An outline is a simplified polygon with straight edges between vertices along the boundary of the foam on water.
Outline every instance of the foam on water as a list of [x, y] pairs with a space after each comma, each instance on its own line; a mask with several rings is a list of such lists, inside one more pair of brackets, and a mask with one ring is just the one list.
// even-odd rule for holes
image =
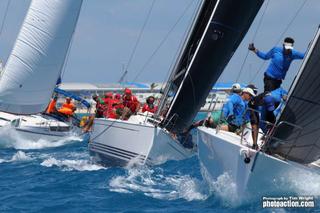
[[29, 161], [33, 160], [33, 158], [29, 156], [24, 152], [22, 151], [18, 151], [18, 152], [14, 154], [10, 160], [2, 159], [0, 159], [0, 163], [9, 162], [25, 161]]
[[241, 204], [241, 200], [237, 195], [237, 188], [236, 184], [232, 179], [230, 175], [226, 172], [217, 177], [217, 179], [213, 179], [209, 174], [203, 165], [199, 168], [201, 169], [201, 173], [202, 175], [209, 187], [209, 194], [218, 197], [222, 201], [223, 205], [228, 206], [237, 206]]
[[55, 166], [59, 167], [63, 169], [63, 171], [70, 171], [74, 170], [81, 171], [94, 171], [102, 169], [104, 169], [106, 168], [99, 165], [93, 164], [91, 161], [82, 159], [73, 159], [57, 160], [56, 158], [52, 157], [50, 157], [42, 162], [41, 165], [47, 167], [51, 167]]
[[295, 193], [302, 196], [304, 195], [307, 196], [311, 196], [309, 195], [316, 196], [318, 199], [320, 196], [320, 174], [313, 172], [309, 171], [311, 172], [306, 171], [300, 172], [296, 170], [296, 171], [289, 172], [286, 176], [281, 178], [279, 182], [279, 186], [287, 191]]
[[208, 196], [202, 192], [201, 182], [198, 180], [187, 175], [176, 174], [174, 175], [165, 175], [162, 169], [158, 168], [152, 169], [145, 166], [140, 166], [142, 167], [137, 167], [126, 170], [126, 174], [114, 177], [109, 182], [109, 190], [112, 191], [122, 193], [128, 193], [141, 192], [145, 195], [153, 198], [169, 200], [181, 199], [181, 198], [189, 201], [196, 200], [205, 200]]
[[0, 143], [0, 147], [20, 149], [26, 150], [31, 149], [40, 149], [56, 147], [62, 146], [68, 144], [72, 142], [78, 142], [83, 141], [81, 137], [75, 135], [71, 135], [67, 137], [61, 139], [57, 141], [51, 141], [44, 139], [40, 139], [36, 141], [30, 140], [24, 138], [16, 131], [11, 126], [8, 126], [0, 128], [0, 135], [1, 139]]

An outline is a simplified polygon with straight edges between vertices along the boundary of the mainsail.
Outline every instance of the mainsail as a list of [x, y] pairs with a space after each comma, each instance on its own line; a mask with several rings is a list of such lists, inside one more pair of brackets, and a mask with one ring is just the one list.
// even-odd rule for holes
[[296, 78], [291, 87], [286, 105], [277, 123], [278, 126], [275, 130], [273, 139], [268, 144], [272, 152], [280, 155], [288, 159], [301, 163], [307, 164], [320, 159], [320, 78], [319, 72], [320, 66], [320, 31], [319, 28], [310, 47]]
[[18, 114], [29, 114], [41, 112], [45, 110], [62, 69], [73, 33], [75, 29], [83, 0], [33, 0], [31, 4], [11, 54], [0, 79], [0, 110]]
[[205, 101], [213, 85], [217, 80], [242, 40], [263, 3], [263, 0], [240, 0], [236, 1], [232, 0], [206, 0], [193, 31], [192, 35], [189, 40], [183, 56], [180, 60], [178, 65], [174, 71], [175, 75], [170, 86], [176, 93], [166, 117], [169, 122], [166, 124], [168, 129], [174, 132], [180, 132], [191, 124], [193, 119]]

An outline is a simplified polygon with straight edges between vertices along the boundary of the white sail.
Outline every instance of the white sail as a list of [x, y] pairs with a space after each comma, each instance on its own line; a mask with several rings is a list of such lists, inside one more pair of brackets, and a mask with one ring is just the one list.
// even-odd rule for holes
[[2, 74], [0, 81], [0, 110], [18, 114], [30, 114], [44, 111], [47, 105], [63, 66], [68, 50], [71, 39], [76, 26], [82, 3], [82, 0], [33, 0], [30, 6], [12, 52]]

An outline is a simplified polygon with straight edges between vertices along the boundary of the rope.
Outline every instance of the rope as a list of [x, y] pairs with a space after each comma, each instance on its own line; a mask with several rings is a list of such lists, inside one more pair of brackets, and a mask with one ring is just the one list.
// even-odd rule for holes
[[[267, 9], [270, 1], [268, 0], [267, 0], [266, 5], [262, 14], [259, 21], [256, 29], [254, 33], [251, 42], [252, 40], [252, 44], [253, 43], [256, 37], [258, 31], [262, 23], [262, 21], [263, 19]], [[246, 55], [242, 64], [239, 72], [236, 79], [236, 81], [237, 83], [240, 77], [248, 56], [250, 51], [248, 49]]]
[[94, 141], [95, 139], [99, 137], [103, 134], [115, 124], [116, 120], [113, 120], [115, 121], [111, 121], [113, 122], [108, 126], [106, 128], [93, 138], [91, 139], [90, 137], [90, 141]]
[[171, 28], [168, 32], [164, 38], [159, 44], [155, 50], [151, 55], [146, 62], [142, 67], [138, 73], [133, 80], [134, 83], [139, 77], [145, 69], [155, 55], [168, 38], [169, 36], [176, 27], [177, 25], [182, 19], [188, 10], [191, 6], [193, 2], [192, 0], [191, 0], [187, 7], [185, 9], [182, 14]]
[[5, 12], [3, 18], [0, 29], [0, 37], [2, 34], [3, 30], [5, 21], [6, 21], [7, 16], [10, 3], [10, 0], [8, 0], [6, 6]]
[[[75, 31], [73, 31], [69, 46], [67, 52], [65, 60], [63, 64], [62, 70], [60, 75], [61, 77], [61, 82], [63, 78], [66, 70], [66, 68], [68, 64], [70, 54], [74, 39], [74, 36], [76, 32], [78, 25], [77, 23], [74, 30]], [[79, 21], [80, 14], [82, 10], [81, 11], [81, 7], [80, 10], [77, 15], [77, 22]]]
[[[288, 30], [299, 14], [301, 10], [302, 10], [305, 5], [307, 1], [308, 0], [304, 0], [304, 1], [295, 13], [293, 17], [289, 23], [286, 27], [285, 29], [279, 37], [276, 43], [277, 45], [282, 39], [282, 38], [284, 35]], [[250, 81], [251, 82], [253, 82], [262, 69], [264, 65], [266, 62], [267, 61], [263, 61], [261, 65]]]
[[152, 2], [146, 18], [140, 31], [136, 42], [134, 46], [133, 50], [130, 56], [129, 60], [125, 69], [125, 73], [123, 77], [124, 79], [124, 77], [127, 73], [127, 71], [129, 67], [136, 52], [137, 48], [138, 45], [140, 41], [145, 28], [150, 18], [151, 13], [153, 9], [155, 2], [155, 0], [152, 1]]
[[[167, 72], [164, 78], [163, 82], [164, 82], [169, 79], [170, 74], [173, 70], [173, 68], [180, 52], [185, 42], [185, 39], [181, 39], [181, 41], [179, 45], [179, 49], [178, 47], [177, 50], [175, 54], [175, 56], [172, 61], [170, 67]], [[193, 22], [195, 15], [199, 9], [200, 5], [201, 5], [201, 1], [199, 1], [198, 5], [195, 10], [189, 21], [191, 27], [191, 23]], [[189, 28], [187, 28], [184, 33], [182, 37], [183, 38], [187, 38], [187, 35], [189, 31]], [[161, 90], [165, 89], [165, 84], [163, 84], [161, 88]]]

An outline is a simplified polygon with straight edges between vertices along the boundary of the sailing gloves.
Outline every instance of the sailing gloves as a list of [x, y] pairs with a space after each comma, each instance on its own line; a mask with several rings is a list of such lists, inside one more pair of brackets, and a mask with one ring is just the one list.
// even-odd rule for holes
[[229, 115], [227, 118], [227, 122], [229, 123], [233, 123], [231, 122], [235, 120], [235, 115]]
[[254, 43], [250, 43], [248, 49], [251, 51], [255, 51], [256, 49], [254, 45]]

